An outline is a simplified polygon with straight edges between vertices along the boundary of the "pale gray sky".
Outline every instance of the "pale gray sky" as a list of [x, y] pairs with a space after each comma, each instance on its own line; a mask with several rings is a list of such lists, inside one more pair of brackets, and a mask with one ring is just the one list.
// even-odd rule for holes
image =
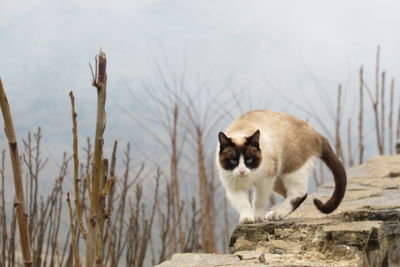
[[[142, 103], [152, 105], [151, 101], [143, 92], [143, 85], [154, 77], [154, 60], [158, 61], [170, 72], [179, 76], [185, 66], [187, 79], [194, 83], [209, 78], [208, 89], [217, 88], [231, 78], [235, 88], [248, 87], [250, 100], [256, 107], [260, 99], [267, 101], [277, 90], [303, 107], [306, 102], [299, 96], [304, 95], [318, 107], [322, 107], [318, 87], [310, 72], [325, 89], [334, 104], [338, 83], [343, 83], [348, 91], [348, 112], [354, 112], [351, 97], [357, 86], [359, 65], [364, 64], [367, 78], [372, 84], [376, 47], [379, 43], [382, 48], [382, 67], [388, 71], [388, 76], [399, 77], [400, 63], [400, 15], [400, 1], [267, 1], [263, 0], [239, 1], [218, 0], [200, 1], [155, 0], [117, 1], [61, 1], [41, 0], [37, 1], [3, 0], [0, 4], [0, 75], [7, 91], [19, 137], [41, 125], [45, 136], [44, 142], [47, 150], [61, 158], [60, 151], [70, 150], [71, 138], [70, 108], [68, 94], [69, 90], [75, 90], [81, 138], [93, 134], [95, 114], [95, 89], [90, 86], [90, 73], [88, 65], [100, 48], [106, 52], [108, 59], [108, 121], [106, 133], [109, 147], [114, 138], [124, 142], [143, 138], [135, 123], [121, 111], [120, 106], [135, 112], [134, 102], [127, 87], [141, 99]], [[278, 96], [271, 108], [305, 116]], [[224, 93], [230, 95], [232, 88]]]
[[[45, 172], [54, 174], [56, 167], [61, 161], [63, 151], [71, 152], [72, 145], [69, 91], [74, 90], [77, 105], [80, 146], [84, 145], [86, 136], [94, 136], [96, 99], [96, 89], [91, 86], [91, 77], [88, 62], [93, 60], [101, 47], [108, 57], [108, 79], [107, 120], [105, 151], [109, 153], [114, 139], [119, 139], [121, 153], [127, 141], [133, 142], [133, 163], [136, 167], [144, 161], [140, 150], [156, 149], [157, 161], [162, 164], [162, 153], [152, 137], [127, 115], [127, 111], [154, 129], [158, 129], [153, 121], [148, 121], [148, 110], [157, 106], [143, 88], [155, 81], [155, 62], [159, 63], [165, 72], [174, 79], [185, 77], [189, 90], [194, 90], [203, 81], [208, 81], [205, 92], [218, 90], [230, 80], [230, 85], [218, 96], [223, 100], [236, 93], [242, 108], [236, 107], [230, 112], [235, 115], [247, 108], [266, 108], [288, 112], [304, 119], [308, 118], [312, 124], [321, 129], [302, 109], [310, 109], [307, 101], [311, 103], [319, 117], [332, 129], [334, 124], [329, 114], [336, 102], [337, 86], [342, 83], [345, 89], [344, 118], [357, 115], [358, 70], [362, 63], [365, 67], [365, 78], [373, 86], [376, 46], [381, 45], [381, 68], [387, 70], [387, 77], [400, 78], [400, 2], [396, 0], [369, 1], [365, 0], [315, 0], [311, 1], [227, 0], [55, 0], [0, 0], [0, 75], [9, 98], [19, 139], [40, 126], [43, 130], [43, 156], [51, 158]], [[372, 127], [372, 114], [370, 110], [366, 114], [366, 143], [367, 157], [376, 153]], [[216, 141], [216, 133], [230, 123], [226, 119], [215, 130], [215, 138], [206, 140], [210, 158]], [[195, 176], [185, 175], [192, 179], [190, 185], [182, 183], [189, 190], [182, 190], [183, 199], [191, 199], [195, 186]], [[52, 186], [51, 175], [44, 175], [44, 190]], [[4, 132], [0, 130], [0, 149], [7, 148]], [[64, 191], [71, 190], [71, 179], [67, 179]], [[12, 190], [7, 190], [8, 200], [12, 200]], [[160, 130], [161, 139], [166, 139], [165, 132]], [[239, 93], [243, 87], [247, 91]], [[398, 104], [398, 93], [395, 99]]]

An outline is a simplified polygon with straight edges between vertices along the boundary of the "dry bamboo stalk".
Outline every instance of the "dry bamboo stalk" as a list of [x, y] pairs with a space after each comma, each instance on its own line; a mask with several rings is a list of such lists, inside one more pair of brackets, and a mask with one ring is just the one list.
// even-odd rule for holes
[[15, 204], [17, 215], [18, 224], [20, 236], [20, 243], [23, 257], [24, 265], [27, 266], [32, 266], [31, 245], [29, 237], [27, 221], [27, 215], [25, 211], [25, 206], [23, 184], [21, 176], [21, 169], [20, 158], [18, 150], [17, 141], [13, 123], [10, 109], [6, 95], [3, 86], [1, 79], [0, 80], [0, 104], [3, 116], [4, 121], [5, 133], [8, 139], [13, 171], [15, 191], [16, 197]]
[[[213, 240], [214, 244], [214, 252], [215, 252], [217, 248], [215, 232], [216, 226], [215, 213], [216, 215], [215, 207], [216, 209], [215, 196], [216, 189], [215, 182], [216, 181], [215, 177], [216, 171], [215, 173], [214, 167], [215, 161], [211, 160], [209, 165], [210, 171], [208, 186], [208, 203], [209, 211], [210, 223], [209, 227], [210, 231], [209, 232], [210, 240]], [[273, 197], [271, 194], [271, 199], [273, 202]]]
[[389, 144], [389, 153], [392, 154], [393, 154], [394, 145], [393, 142], [393, 117], [394, 99], [394, 91], [395, 83], [394, 78], [391, 79], [390, 92], [390, 104], [389, 111], [388, 124], [389, 130], [388, 134]]
[[398, 106], [397, 121], [396, 136], [396, 142], [399, 143], [400, 139], [400, 102], [399, 100]]
[[[101, 190], [100, 199], [100, 208], [99, 206], [100, 212], [98, 221], [100, 228], [100, 232], [102, 238], [104, 235], [104, 225], [106, 218], [107, 214], [106, 213], [106, 200], [105, 198], [109, 191], [110, 183], [108, 177], [108, 159], [104, 158], [103, 161], [102, 165], [103, 169], [103, 174], [101, 178], [100, 185]], [[106, 187], [107, 184], [107, 189]]]
[[342, 88], [341, 84], [339, 84], [338, 89], [337, 108], [336, 114], [335, 131], [335, 140], [336, 152], [339, 157], [342, 161], [343, 162], [345, 162], [344, 159], [342, 151], [341, 139], [340, 134], [341, 112], [340, 114], [341, 108], [341, 104]]
[[373, 108], [375, 120], [375, 128], [376, 132], [377, 146], [379, 154], [383, 154], [382, 144], [381, 143], [380, 128], [379, 119], [378, 108], [378, 102], [374, 102], [373, 104]]
[[70, 91], [69, 96], [70, 96], [72, 112], [72, 116], [73, 126], [72, 130], [73, 134], [73, 149], [74, 171], [74, 183], [75, 205], [77, 217], [79, 230], [81, 233], [83, 238], [86, 239], [87, 235], [83, 222], [82, 217], [81, 202], [80, 198], [79, 181], [79, 163], [78, 144], [77, 121], [77, 114], [75, 108], [75, 101], [74, 96], [72, 91]]
[[161, 173], [157, 169], [157, 173], [155, 179], [156, 184], [155, 185], [154, 195], [153, 200], [153, 204], [151, 209], [151, 213], [150, 217], [146, 218], [145, 219], [144, 205], [142, 204], [141, 206], [143, 219], [142, 222], [142, 232], [143, 232], [141, 237], [139, 240], [135, 240], [134, 239], [135, 243], [139, 243], [139, 250], [135, 258], [136, 266], [143, 266], [149, 241], [151, 236], [151, 231], [155, 216], [157, 203], [158, 200], [160, 179]]
[[167, 254], [168, 245], [170, 240], [169, 237], [169, 232], [171, 221], [171, 211], [173, 208], [172, 197], [173, 199], [172, 193], [173, 195], [172, 185], [168, 183], [167, 182], [166, 189], [167, 193], [166, 206], [166, 212], [162, 211], [161, 210], [160, 206], [158, 203], [157, 209], [159, 216], [160, 234], [159, 232], [161, 246], [160, 244], [160, 246], [158, 262], [161, 262], [165, 260], [168, 255]]
[[15, 243], [16, 229], [16, 225], [17, 215], [15, 212], [17, 211], [14, 209], [12, 209], [12, 218], [10, 230], [10, 237], [8, 249], [9, 266], [15, 266], [15, 256], [16, 248]]
[[86, 267], [92, 267], [96, 262], [96, 265], [100, 265], [101, 261], [101, 252], [100, 248], [102, 244], [101, 236], [98, 238], [100, 231], [98, 222], [101, 211], [100, 210], [100, 198], [101, 194], [100, 181], [103, 174], [102, 167], [103, 139], [103, 135], [105, 128], [105, 124], [106, 116], [105, 112], [106, 90], [107, 75], [106, 72], [106, 56], [104, 52], [100, 51], [98, 56], [96, 59], [96, 66], [95, 73], [93, 75], [93, 81], [92, 85], [97, 88], [98, 97], [97, 100], [97, 112], [96, 125], [95, 142], [92, 173], [91, 191], [90, 202], [90, 221], [88, 227], [88, 236], [86, 244]]
[[375, 99], [378, 103], [379, 101], [379, 82], [380, 70], [379, 66], [380, 58], [380, 46], [377, 47], [376, 57], [376, 61], [375, 78]]
[[382, 152], [385, 153], [385, 80], [386, 76], [385, 75], [385, 71], [383, 71], [381, 75], [381, 140]]
[[115, 177], [116, 156], [118, 141], [115, 140], [114, 143], [112, 153], [110, 171], [110, 178], [108, 179], [106, 184], [103, 190], [104, 190], [104, 194], [108, 193], [108, 204], [106, 214], [107, 217], [111, 216], [111, 215], [113, 211], [113, 206], [114, 186], [116, 178]]
[[223, 229], [223, 236], [222, 240], [223, 244], [224, 253], [228, 253], [229, 242], [228, 244], [228, 242], [230, 238], [229, 227], [228, 209], [227, 198], [225, 195], [223, 198], [223, 216], [224, 220]]
[[102, 253], [103, 247], [101, 230], [99, 221], [98, 220], [95, 226], [95, 230], [96, 246], [95, 262], [96, 266], [102, 266]]
[[175, 102], [173, 110], [173, 124], [170, 135], [172, 148], [170, 167], [171, 171], [171, 180], [172, 188], [174, 192], [174, 203], [172, 211], [173, 217], [173, 223], [172, 234], [173, 242], [172, 240], [173, 252], [178, 251], [177, 243], [179, 245], [179, 250], [183, 252], [184, 244], [184, 235], [179, 214], [181, 204], [180, 199], [180, 188], [178, 174], [178, 166], [179, 162], [178, 155], [178, 147], [177, 143], [178, 135], [178, 127], [179, 111], [178, 106]]
[[1, 226], [2, 229], [0, 231], [2, 232], [1, 237], [2, 235], [1, 246], [1, 262], [6, 262], [6, 250], [8, 237], [7, 228], [7, 215], [5, 203], [5, 193], [4, 189], [5, 189], [4, 185], [5, 175], [5, 160], [6, 150], [4, 149], [1, 154], [2, 154], [1, 159], [1, 168], [0, 172], [1, 182]]
[[124, 153], [125, 155], [124, 166], [125, 164], [125, 171], [123, 176], [121, 189], [119, 199], [119, 203], [118, 207], [115, 212], [114, 221], [114, 226], [116, 230], [117, 228], [116, 234], [115, 241], [116, 239], [114, 253], [111, 266], [117, 266], [119, 262], [121, 256], [123, 252], [123, 240], [124, 218], [127, 194], [127, 191], [129, 187], [128, 183], [130, 166], [130, 143], [128, 142], [126, 150]]
[[[33, 152], [32, 149], [31, 132], [28, 133], [27, 142], [23, 138], [23, 142], [27, 156], [28, 159], [26, 159], [25, 154], [22, 154], [23, 163], [24, 161], [28, 167], [28, 172], [30, 176], [25, 185], [25, 192], [26, 196], [27, 196], [25, 205], [29, 216], [28, 225], [28, 229], [29, 237], [32, 242], [32, 246], [34, 243], [34, 239], [32, 235], [33, 230], [34, 226], [34, 222], [35, 216], [32, 216], [33, 204], [33, 185], [34, 185], [33, 181], [35, 178], [33, 174], [32, 163], [32, 156]], [[35, 255], [33, 255], [33, 258], [35, 258]]]
[[72, 238], [71, 242], [75, 267], [80, 267], [81, 265], [80, 257], [79, 252], [77, 248], [77, 238], [75, 230], [74, 219], [73, 213], [71, 205], [70, 196], [68, 191], [66, 200], [68, 204], [68, 205], [70, 220], [70, 232], [72, 236]]
[[[112, 152], [110, 170], [110, 174], [108, 178], [106, 177], [108, 172], [107, 168], [105, 168], [104, 174], [106, 181], [105, 185], [104, 185], [102, 190], [101, 197], [105, 202], [107, 196], [107, 208], [104, 202], [104, 206], [102, 215], [103, 225], [101, 228], [101, 232], [104, 240], [107, 240], [108, 245], [103, 245], [103, 262], [107, 267], [109, 264], [109, 259], [111, 255], [113, 248], [113, 240], [114, 235], [112, 234], [113, 230], [110, 230], [114, 227], [110, 218], [113, 208], [113, 196], [115, 180], [115, 172], [116, 158], [117, 142], [115, 139]], [[104, 232], [104, 221], [107, 220], [108, 230]]]
[[359, 73], [360, 85], [359, 90], [360, 98], [359, 107], [358, 132], [359, 136], [358, 137], [359, 159], [359, 163], [360, 165], [363, 161], [364, 150], [363, 137], [363, 103], [364, 105], [363, 96], [363, 89], [364, 85], [363, 74], [363, 66], [361, 66]]
[[396, 144], [396, 151], [395, 149], [396, 154], [400, 154], [400, 100], [398, 104], [397, 118], [396, 135], [395, 134]]
[[380, 88], [379, 83], [379, 77], [380, 73], [379, 69], [380, 55], [380, 46], [377, 47], [376, 59], [376, 63], [375, 84], [375, 98], [373, 102], [373, 108], [375, 119], [375, 126], [377, 142], [377, 146], [378, 148], [379, 154], [383, 154], [383, 150], [381, 140], [381, 130], [379, 116], [379, 88]]
[[90, 166], [92, 166], [92, 148], [89, 137], [87, 137], [87, 148], [85, 149], [86, 155], [85, 175], [84, 176], [84, 188], [82, 191], [82, 195], [83, 203], [81, 204], [85, 204], [85, 191], [87, 190], [89, 198], [91, 196], [91, 192], [90, 175]]
[[202, 250], [205, 252], [215, 252], [216, 248], [215, 235], [215, 230], [213, 227], [213, 223], [210, 223], [213, 219], [211, 215], [210, 204], [210, 199], [207, 193], [208, 189], [208, 179], [206, 171], [204, 150], [203, 149], [203, 133], [200, 127], [196, 126], [197, 150], [198, 171], [199, 183], [200, 205], [201, 215], [201, 219]]
[[348, 142], [348, 161], [349, 167], [353, 166], [354, 164], [353, 154], [352, 145], [352, 135], [351, 122], [351, 118], [349, 118], [348, 121], [347, 129], [348, 133], [347, 132]]

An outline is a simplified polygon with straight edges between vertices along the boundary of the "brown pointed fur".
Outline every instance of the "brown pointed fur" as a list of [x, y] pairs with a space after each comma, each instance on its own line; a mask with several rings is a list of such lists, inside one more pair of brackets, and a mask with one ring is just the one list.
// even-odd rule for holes
[[[344, 195], [346, 186], [346, 175], [343, 165], [333, 152], [327, 140], [307, 123], [294, 117], [283, 113], [263, 110], [249, 111], [235, 120], [234, 120], [226, 132], [227, 136], [232, 138], [236, 144], [243, 142], [245, 136], [249, 136], [259, 129], [261, 131], [260, 144], [262, 156], [261, 164], [266, 170], [266, 175], [271, 177], [293, 172], [297, 170], [305, 164], [307, 160], [314, 156], [320, 157], [327, 165], [333, 173], [335, 182], [335, 188], [332, 197], [325, 204], [315, 198], [314, 203], [321, 212], [329, 213], [336, 209], [340, 203]], [[275, 191], [285, 196], [286, 192], [278, 178], [274, 187]]]

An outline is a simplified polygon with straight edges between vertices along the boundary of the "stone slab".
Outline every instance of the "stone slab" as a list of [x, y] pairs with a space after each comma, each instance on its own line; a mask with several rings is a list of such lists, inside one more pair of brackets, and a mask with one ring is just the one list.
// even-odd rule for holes
[[348, 185], [346, 194], [339, 208], [329, 215], [323, 214], [318, 211], [312, 202], [313, 197], [323, 200], [328, 199], [332, 193], [334, 184], [328, 183], [322, 186], [312, 195], [294, 212], [282, 221], [253, 224], [238, 225], [232, 235], [230, 243], [232, 254], [225, 255], [205, 254], [174, 254], [171, 260], [158, 265], [164, 267], [175, 266], [323, 266], [363, 267], [368, 266], [400, 266], [400, 155], [393, 156], [380, 156], [372, 158], [365, 163], [348, 170]]

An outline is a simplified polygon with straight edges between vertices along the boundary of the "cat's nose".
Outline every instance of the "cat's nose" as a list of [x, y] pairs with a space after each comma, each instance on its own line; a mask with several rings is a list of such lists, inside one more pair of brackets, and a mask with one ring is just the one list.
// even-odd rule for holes
[[245, 173], [245, 170], [239, 170], [239, 174], [242, 175], [246, 174]]

